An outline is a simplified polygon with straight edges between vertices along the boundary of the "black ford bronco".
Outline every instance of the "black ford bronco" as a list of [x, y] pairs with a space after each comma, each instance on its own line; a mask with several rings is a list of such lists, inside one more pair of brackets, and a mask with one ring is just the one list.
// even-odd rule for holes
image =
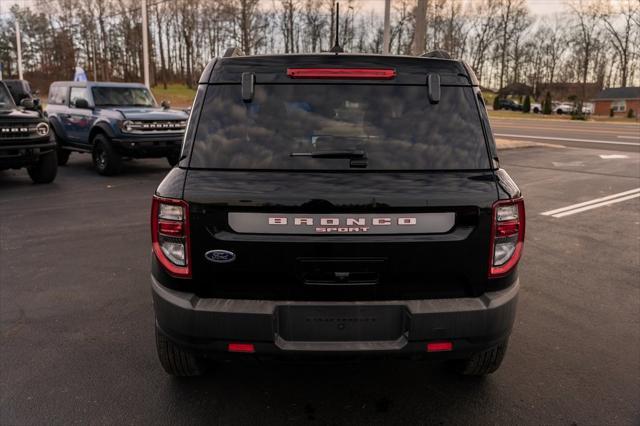
[[158, 187], [152, 202], [152, 285], [156, 323], [157, 348], [161, 364], [170, 375], [187, 376], [202, 373], [208, 359], [249, 356], [280, 357], [399, 356], [445, 359], [459, 373], [481, 376], [495, 371], [503, 360], [515, 314], [519, 284], [517, 266], [522, 254], [525, 229], [525, 210], [520, 190], [499, 164], [496, 148], [476, 77], [464, 62], [427, 56], [420, 57], [342, 54], [330, 54], [247, 56], [226, 55], [209, 63], [200, 79], [179, 162]]
[[31, 99], [22, 99], [18, 108], [4, 82], [0, 81], [0, 170], [26, 168], [30, 177], [34, 183], [50, 183], [55, 179], [57, 172], [57, 166], [56, 143], [51, 138], [48, 120], [38, 111], [33, 111], [35, 105]]

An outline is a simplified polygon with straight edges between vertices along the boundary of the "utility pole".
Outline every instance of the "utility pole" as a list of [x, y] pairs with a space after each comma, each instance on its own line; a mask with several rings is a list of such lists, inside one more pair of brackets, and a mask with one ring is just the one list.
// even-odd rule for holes
[[16, 15], [15, 24], [16, 35], [17, 55], [17, 59], [18, 77], [21, 81], [23, 79], [22, 60], [21, 38], [19, 21], [18, 20], [18, 19]]
[[147, 3], [147, 0], [142, 0], [142, 30], [143, 52], [143, 63], [144, 83], [147, 88], [151, 87], [150, 86], [149, 71], [149, 55], [148, 32]]
[[92, 57], [93, 67], [93, 79], [94, 81], [98, 81], [97, 70], [97, 63], [96, 58], [97, 54], [96, 53], [97, 51], [96, 46], [95, 37], [92, 37], [93, 53]]
[[415, 31], [413, 43], [412, 48], [412, 53], [415, 55], [420, 55], [424, 52], [426, 45], [426, 22], [427, 0], [418, 0], [417, 4], [415, 22]]
[[383, 54], [390, 54], [390, 4], [391, 0], [385, 0], [384, 19], [383, 45]]

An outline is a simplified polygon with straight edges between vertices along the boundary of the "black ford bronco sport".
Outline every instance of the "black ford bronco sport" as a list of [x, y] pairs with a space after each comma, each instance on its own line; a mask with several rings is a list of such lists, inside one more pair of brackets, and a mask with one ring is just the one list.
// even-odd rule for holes
[[241, 56], [229, 55], [212, 61], [201, 76], [179, 162], [158, 187], [152, 203], [152, 284], [156, 322], [157, 351], [167, 373], [182, 376], [200, 374], [208, 358], [254, 355], [284, 357], [390, 355], [444, 359], [456, 370], [467, 375], [485, 375], [496, 370], [503, 359], [514, 320], [519, 284], [517, 266], [522, 253], [525, 229], [525, 211], [519, 188], [499, 165], [495, 145], [476, 77], [467, 65], [457, 60], [423, 57], [340, 54]]
[[57, 158], [55, 141], [51, 137], [48, 120], [38, 111], [32, 111], [34, 104], [31, 99], [21, 99], [19, 108], [15, 103], [9, 91], [4, 82], [0, 81], [0, 170], [26, 168], [30, 177], [34, 183], [50, 183], [55, 179], [57, 172]]

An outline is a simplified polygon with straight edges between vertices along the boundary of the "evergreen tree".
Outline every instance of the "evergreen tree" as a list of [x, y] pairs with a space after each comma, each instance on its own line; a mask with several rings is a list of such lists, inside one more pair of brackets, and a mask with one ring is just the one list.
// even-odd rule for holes
[[531, 109], [531, 103], [530, 96], [528, 95], [526, 95], [523, 105], [523, 113], [529, 113]]
[[547, 92], [545, 96], [545, 97], [542, 108], [543, 109], [542, 113], [549, 116], [552, 112], [552, 103], [551, 96], [550, 92]]

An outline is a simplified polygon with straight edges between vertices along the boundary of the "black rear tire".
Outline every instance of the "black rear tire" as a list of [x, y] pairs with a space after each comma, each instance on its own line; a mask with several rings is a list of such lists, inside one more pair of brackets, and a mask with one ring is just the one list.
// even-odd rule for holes
[[180, 153], [178, 152], [168, 155], [166, 158], [170, 166], [173, 167], [177, 164], [178, 164], [180, 157]]
[[190, 377], [202, 375], [204, 371], [201, 360], [192, 353], [188, 352], [174, 344], [168, 339], [156, 328], [156, 346], [159, 359], [164, 370], [170, 375], [180, 377]]
[[111, 176], [118, 174], [122, 169], [122, 158], [115, 150], [111, 142], [107, 137], [101, 134], [97, 134], [93, 141], [93, 146], [92, 157], [94, 166], [100, 175]]
[[65, 166], [67, 163], [69, 159], [71, 152], [71, 151], [58, 147], [57, 150], [57, 162], [59, 166]]
[[461, 360], [454, 360], [450, 362], [450, 367], [457, 373], [466, 376], [484, 376], [493, 373], [498, 370], [505, 356], [508, 344], [508, 340], [496, 346], [475, 354], [469, 358]]
[[39, 156], [36, 162], [28, 167], [27, 170], [30, 177], [34, 183], [39, 184], [49, 183], [53, 181], [57, 174], [57, 153], [55, 149]]

